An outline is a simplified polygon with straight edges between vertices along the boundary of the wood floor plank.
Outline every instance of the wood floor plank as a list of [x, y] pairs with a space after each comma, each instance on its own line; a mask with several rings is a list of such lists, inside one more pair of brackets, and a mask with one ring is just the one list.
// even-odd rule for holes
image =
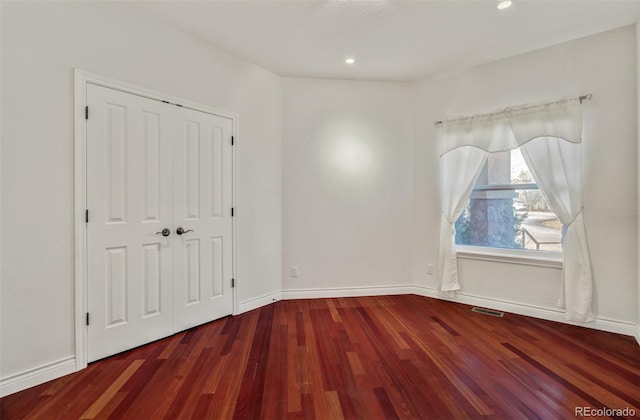
[[[288, 377], [287, 372], [288, 346], [288, 325], [277, 323], [272, 330], [272, 337], [270, 343], [268, 361], [266, 367], [264, 386], [261, 404], [263, 408], [262, 418], [270, 419], [283, 419], [288, 411]], [[281, 316], [280, 311], [275, 311], [279, 319]]]
[[575, 407], [630, 409], [640, 416], [640, 347], [634, 338], [510, 314], [497, 318], [471, 312], [469, 306], [412, 295], [282, 301], [233, 317], [228, 317], [94, 363], [79, 372], [0, 399], [1, 419], [163, 419], [343, 419], [427, 418], [431, 419], [518, 418], [573, 418]]
[[216, 390], [214, 402], [216, 417], [214, 418], [227, 419], [232, 418], [239, 401], [244, 375], [254, 336], [257, 330], [259, 317], [262, 312], [261, 310], [237, 316], [237, 321], [240, 325], [235, 335], [237, 341], [231, 346], [232, 351], [228, 355], [229, 361]]
[[119, 416], [113, 414], [116, 410], [124, 400], [128, 397], [129, 393], [125, 392], [119, 391], [105, 406], [96, 416], [95, 419], [97, 420], [113, 418], [119, 418]]
[[134, 360], [125, 370], [105, 391], [88, 409], [81, 417], [83, 419], [90, 419], [94, 418], [115, 395], [126, 382], [144, 362], [144, 360]]
[[261, 401], [265, 390], [265, 382], [271, 337], [271, 332], [273, 327], [274, 309], [271, 305], [260, 313], [256, 330], [246, 366], [238, 403], [233, 417], [240, 419], [252, 418], [253, 419], [260, 418], [262, 407]]

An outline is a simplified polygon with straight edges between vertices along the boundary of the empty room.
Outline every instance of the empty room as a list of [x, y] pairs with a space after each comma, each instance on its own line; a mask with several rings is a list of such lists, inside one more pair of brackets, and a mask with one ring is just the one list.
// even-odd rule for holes
[[640, 0], [505, 0], [89, 1], [0, 1], [0, 419], [288, 419], [634, 418], [640, 416], [640, 175], [639, 170]]

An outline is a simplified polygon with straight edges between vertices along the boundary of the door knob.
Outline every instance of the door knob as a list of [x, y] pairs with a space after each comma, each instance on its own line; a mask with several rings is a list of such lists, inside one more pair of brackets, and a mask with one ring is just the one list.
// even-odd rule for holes
[[158, 232], [156, 232], [156, 235], [160, 234], [165, 237], [169, 236], [171, 233], [171, 232], [168, 228], [164, 228], [162, 231]]
[[189, 230], [185, 230], [181, 227], [179, 227], [176, 229], [176, 233], [179, 235], [183, 235], [182, 234], [190, 232], [194, 232], [194, 230], [190, 229]]

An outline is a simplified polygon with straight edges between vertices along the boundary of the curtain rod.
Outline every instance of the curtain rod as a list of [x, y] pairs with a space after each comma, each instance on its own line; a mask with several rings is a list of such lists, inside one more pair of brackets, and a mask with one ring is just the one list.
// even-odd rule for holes
[[[513, 107], [510, 109], [517, 110], [523, 110], [541, 106], [549, 105], [558, 103], [572, 99], [578, 99], [582, 105], [584, 100], [588, 100], [592, 99], [592, 95], [590, 92], [589, 94], [578, 96], [579, 97], [561, 99], [559, 100], [546, 103], [519, 107]], [[459, 120], [466, 118], [472, 118], [470, 117], [459, 117], [454, 119], [435, 121], [433, 124], [437, 126], [443, 124], [443, 122], [451, 122]], [[475, 115], [471, 117], [483, 117], [499, 113], [505, 110], [491, 113]]]

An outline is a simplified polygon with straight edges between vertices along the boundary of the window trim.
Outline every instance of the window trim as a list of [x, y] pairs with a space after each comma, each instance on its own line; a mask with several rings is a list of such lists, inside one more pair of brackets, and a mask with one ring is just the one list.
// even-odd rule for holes
[[509, 184], [494, 184], [478, 185], [474, 186], [473, 191], [481, 191], [504, 190], [540, 190], [536, 183], [524, 183], [520, 184], [514, 183]]
[[488, 261], [515, 264], [562, 269], [563, 263], [564, 253], [560, 252], [517, 249], [496, 248], [465, 245], [455, 245], [456, 253], [459, 258], [474, 260]]

